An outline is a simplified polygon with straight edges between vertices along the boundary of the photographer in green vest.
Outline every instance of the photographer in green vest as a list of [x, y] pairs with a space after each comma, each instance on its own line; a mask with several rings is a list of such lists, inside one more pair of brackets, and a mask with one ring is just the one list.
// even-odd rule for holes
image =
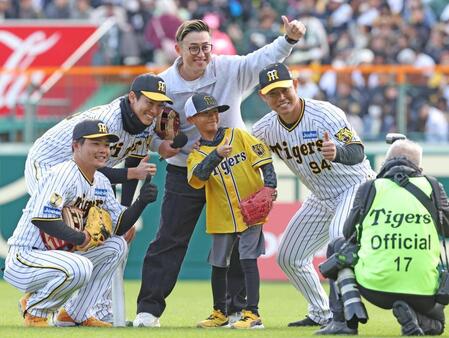
[[449, 276], [447, 270], [448, 264], [446, 247], [441, 255], [440, 238], [449, 237], [449, 206], [447, 196], [442, 185], [435, 178], [423, 175], [421, 167], [422, 149], [418, 144], [408, 140], [400, 140], [393, 143], [387, 153], [385, 162], [375, 180], [369, 181], [359, 187], [351, 212], [344, 226], [344, 238], [337, 239], [330, 243], [328, 249], [328, 260], [320, 266], [320, 271], [330, 279], [331, 289], [330, 298], [331, 308], [334, 316], [332, 322], [315, 334], [357, 334], [358, 322], [366, 323], [368, 315], [359, 295], [378, 307], [391, 310], [401, 326], [402, 335], [441, 335], [444, 330], [444, 306], [449, 303]]

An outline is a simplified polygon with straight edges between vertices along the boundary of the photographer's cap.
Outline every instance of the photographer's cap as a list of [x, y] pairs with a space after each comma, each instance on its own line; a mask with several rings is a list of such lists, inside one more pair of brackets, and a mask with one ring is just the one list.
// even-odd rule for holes
[[82, 121], [75, 125], [73, 132], [72, 139], [77, 140], [82, 138], [89, 139], [94, 139], [103, 137], [107, 137], [110, 143], [114, 143], [118, 142], [119, 138], [117, 135], [108, 132], [108, 127], [100, 120], [95, 120], [87, 119]]
[[149, 74], [142, 74], [135, 78], [131, 85], [130, 90], [134, 92], [139, 92], [145, 96], [155, 101], [166, 102], [173, 104], [172, 100], [166, 95], [166, 84], [164, 80], [160, 77], [153, 74], [147, 73]]
[[276, 63], [267, 66], [259, 72], [259, 80], [260, 92], [264, 95], [273, 89], [278, 88], [288, 88], [293, 85], [293, 81], [290, 73], [288, 69], [284, 64], [280, 63]]
[[185, 110], [186, 118], [191, 117], [195, 115], [212, 109], [217, 108], [219, 113], [226, 111], [230, 108], [229, 105], [219, 105], [214, 97], [209, 94], [205, 93], [197, 93], [188, 99], [185, 105]]

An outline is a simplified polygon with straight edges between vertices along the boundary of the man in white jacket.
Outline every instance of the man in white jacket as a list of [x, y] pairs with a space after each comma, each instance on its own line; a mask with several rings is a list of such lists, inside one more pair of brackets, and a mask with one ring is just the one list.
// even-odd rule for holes
[[[186, 21], [178, 29], [176, 36], [176, 50], [179, 55], [172, 66], [159, 75], [167, 83], [167, 95], [173, 99], [173, 107], [180, 115], [180, 130], [188, 136], [188, 143], [180, 149], [173, 149], [170, 145], [171, 141], [164, 141], [155, 137], [152, 141], [151, 148], [168, 160], [164, 197], [161, 212], [161, 221], [157, 235], [147, 250], [142, 270], [142, 283], [138, 298], [137, 315], [133, 326], [142, 326], [155, 327], [160, 326], [159, 319], [166, 306], [165, 299], [171, 292], [176, 282], [193, 231], [205, 203], [205, 190], [197, 190], [190, 187], [187, 182], [186, 158], [200, 135], [196, 128], [187, 122], [184, 109], [187, 99], [197, 92], [205, 92], [216, 98], [219, 104], [227, 103], [231, 108], [220, 115], [220, 126], [245, 128], [242, 118], [240, 108], [243, 93], [254, 88], [257, 84], [259, 71], [266, 65], [276, 62], [282, 62], [290, 53], [295, 44], [304, 36], [306, 29], [302, 23], [296, 20], [290, 22], [284, 15], [282, 18], [286, 34], [279, 37], [270, 44], [246, 56], [217, 56], [212, 54], [211, 37], [209, 27], [201, 20]], [[230, 313], [239, 309], [228, 309]], [[235, 297], [231, 292], [231, 298]], [[243, 281], [239, 284], [244, 285]]]

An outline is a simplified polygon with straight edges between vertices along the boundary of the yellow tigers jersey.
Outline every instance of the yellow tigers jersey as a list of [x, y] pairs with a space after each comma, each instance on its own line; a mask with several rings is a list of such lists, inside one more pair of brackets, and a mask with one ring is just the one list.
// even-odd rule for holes
[[[197, 189], [205, 187], [206, 197], [206, 233], [228, 233], [241, 232], [247, 229], [239, 208], [239, 202], [263, 187], [263, 182], [259, 167], [272, 162], [270, 151], [265, 144], [245, 131], [237, 128], [227, 128], [222, 141], [218, 146], [209, 146], [201, 145], [199, 149], [192, 151], [187, 159], [188, 181], [191, 186]], [[230, 141], [233, 150], [228, 157], [223, 159], [221, 163], [214, 169], [207, 181], [203, 181], [193, 175], [193, 171], [204, 159], [210, 153], [225, 142], [227, 137]]]

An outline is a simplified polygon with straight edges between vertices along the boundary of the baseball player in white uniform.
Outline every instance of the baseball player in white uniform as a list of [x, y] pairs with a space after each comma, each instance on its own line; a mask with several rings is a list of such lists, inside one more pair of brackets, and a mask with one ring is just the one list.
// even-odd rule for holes
[[[173, 103], [166, 95], [166, 87], [163, 78], [150, 74], [144, 74], [135, 78], [132, 84], [128, 95], [117, 99], [108, 104], [92, 108], [86, 111], [68, 117], [49, 130], [33, 144], [29, 152], [25, 166], [25, 178], [27, 189], [31, 196], [35, 191], [39, 180], [54, 166], [71, 158], [72, 154], [71, 145], [72, 132], [75, 125], [79, 122], [86, 119], [96, 119], [104, 121], [110, 131], [118, 136], [119, 140], [111, 144], [110, 156], [105, 168], [98, 169], [114, 184], [122, 183], [121, 204], [127, 206], [131, 204], [137, 184], [139, 179], [145, 179], [148, 174], [155, 175], [157, 169], [154, 163], [147, 163], [149, 146], [154, 133], [154, 120], [162, 111], [166, 102]], [[97, 306], [97, 317], [112, 321], [110, 290]], [[112, 168], [124, 160], [126, 161], [126, 168]]]
[[361, 141], [347, 120], [343, 111], [337, 107], [327, 102], [299, 98], [296, 94], [296, 85], [285, 65], [278, 63], [267, 66], [259, 73], [260, 97], [274, 110], [255, 123], [252, 130], [253, 135], [262, 140], [281, 158], [290, 169], [307, 187], [312, 192], [290, 221], [281, 240], [278, 256], [278, 263], [289, 279], [309, 302], [308, 314], [305, 319], [288, 324], [290, 326], [311, 326], [327, 324], [331, 317], [328, 299], [312, 263], [313, 255], [330, 240], [342, 235], [343, 225], [352, 205], [358, 185], [375, 176], [365, 155]]
[[[149, 149], [149, 145], [154, 134], [154, 120], [162, 111], [166, 102], [173, 103], [166, 95], [166, 87], [163, 78], [150, 74], [144, 74], [135, 78], [132, 84], [128, 95], [117, 99], [108, 104], [92, 108], [84, 112], [78, 113], [68, 117], [49, 130], [34, 143], [29, 152], [25, 166], [25, 178], [28, 192], [31, 196], [36, 190], [37, 183], [48, 171], [52, 167], [71, 158], [72, 154], [71, 145], [72, 132], [75, 125], [84, 119], [95, 119], [103, 121], [111, 132], [118, 136], [119, 140], [111, 144], [110, 157], [105, 168], [99, 170], [108, 177], [112, 184], [125, 182], [135, 179], [145, 179], [148, 174], [155, 174], [155, 165], [148, 163], [146, 156]], [[136, 168], [112, 168], [126, 158], [135, 158], [138, 164]]]
[[[149, 182], [144, 184], [135, 203], [127, 209], [119, 204], [115, 197], [108, 179], [96, 169], [104, 166], [108, 160], [110, 142], [118, 142], [118, 136], [109, 133], [105, 124], [98, 120], [84, 120], [75, 126], [73, 133], [73, 159], [66, 161], [55, 166], [41, 179], [25, 208], [22, 216], [12, 236], [8, 241], [10, 247], [5, 263], [4, 280], [26, 293], [20, 302], [26, 326], [48, 326], [47, 317], [63, 306], [54, 323], [59, 326], [73, 326], [77, 325], [103, 327], [112, 325], [97, 319], [91, 315], [90, 310], [109, 286], [115, 269], [126, 254], [127, 247], [125, 241], [122, 237], [114, 235], [96, 247], [85, 251], [81, 251], [90, 243], [90, 235], [85, 231], [81, 232], [67, 226], [60, 215], [64, 206], [72, 206], [80, 208], [86, 216], [91, 206], [99, 206], [110, 214], [115, 234], [122, 235], [133, 225], [148, 203], [155, 200], [157, 188]], [[49, 235], [74, 245], [77, 251], [49, 250], [45, 244], [42, 233]]]

